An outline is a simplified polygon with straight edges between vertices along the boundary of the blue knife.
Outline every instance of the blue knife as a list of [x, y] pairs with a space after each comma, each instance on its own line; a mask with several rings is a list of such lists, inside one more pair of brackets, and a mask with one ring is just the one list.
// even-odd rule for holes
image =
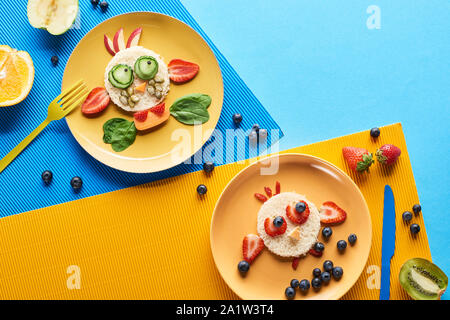
[[382, 242], [382, 250], [381, 273], [381, 277], [380, 300], [390, 300], [390, 276], [391, 260], [394, 254], [395, 248], [395, 235], [396, 231], [395, 214], [395, 204], [393, 192], [390, 186], [386, 184], [384, 192], [384, 204], [383, 219]]

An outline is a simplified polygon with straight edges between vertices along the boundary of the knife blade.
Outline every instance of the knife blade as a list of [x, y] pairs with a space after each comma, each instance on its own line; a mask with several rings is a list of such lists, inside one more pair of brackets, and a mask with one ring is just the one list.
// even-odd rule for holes
[[381, 273], [380, 300], [390, 300], [390, 276], [391, 260], [395, 251], [396, 226], [395, 219], [395, 202], [392, 188], [386, 184], [384, 192], [383, 226], [382, 233], [382, 250]]

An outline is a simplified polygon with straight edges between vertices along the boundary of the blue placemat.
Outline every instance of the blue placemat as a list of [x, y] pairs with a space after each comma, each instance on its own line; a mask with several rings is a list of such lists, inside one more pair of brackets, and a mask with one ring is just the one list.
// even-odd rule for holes
[[[35, 78], [33, 87], [27, 99], [17, 106], [0, 109], [0, 157], [4, 156], [46, 117], [48, 103], [58, 94], [65, 65], [74, 47], [85, 34], [99, 23], [115, 15], [136, 11], [153, 11], [170, 15], [183, 21], [195, 29], [207, 42], [214, 52], [221, 67], [224, 83], [224, 105], [217, 127], [224, 134], [227, 129], [233, 129], [232, 114], [238, 112], [243, 115], [242, 130], [248, 130], [256, 123], [268, 130], [268, 145], [272, 144], [284, 135], [281, 130], [231, 66], [184, 7], [178, 0], [163, 0], [129, 1], [109, 0], [109, 7], [106, 13], [102, 13], [100, 8], [93, 8], [88, 0], [80, 1], [80, 13], [73, 29], [60, 36], [53, 36], [42, 30], [34, 29], [29, 25], [26, 12], [27, 0], [4, 0], [0, 10], [2, 21], [0, 29], [0, 43], [29, 52], [33, 60], [35, 68]], [[151, 174], [132, 174], [119, 171], [108, 167], [95, 160], [80, 147], [72, 136], [64, 120], [51, 124], [15, 161], [0, 174], [0, 217], [6, 216], [90, 196], [202, 169], [200, 164], [182, 164], [171, 169]], [[224, 152], [222, 159], [218, 159], [218, 164], [239, 160], [254, 155], [247, 141], [244, 149], [237, 144], [233, 157], [226, 157]], [[71, 178], [77, 175], [82, 177], [84, 183], [82, 191], [76, 194], [71, 190], [70, 183]], [[41, 173], [48, 168], [53, 172], [54, 178], [51, 186], [44, 186], [40, 177]], [[51, 66], [50, 57], [56, 54], [60, 60], [58, 67]], [[238, 136], [246, 135], [244, 131], [239, 131]], [[271, 130], [278, 130], [273, 135]]]

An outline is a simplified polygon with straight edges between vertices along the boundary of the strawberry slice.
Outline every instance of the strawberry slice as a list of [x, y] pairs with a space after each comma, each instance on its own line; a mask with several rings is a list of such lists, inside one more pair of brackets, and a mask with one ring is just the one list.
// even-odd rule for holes
[[272, 197], [272, 191], [270, 187], [264, 187], [265, 192], [269, 198]]
[[257, 235], [253, 234], [249, 234], [244, 237], [243, 244], [243, 259], [250, 263], [257, 257], [264, 247], [264, 243], [262, 239]]
[[269, 199], [264, 195], [259, 193], [255, 193], [254, 195], [256, 199], [257, 199], [262, 202], [265, 202]]
[[300, 258], [294, 258], [292, 262], [292, 266], [293, 270], [297, 270], [297, 268], [299, 264]]
[[135, 117], [136, 121], [143, 122], [145, 122], [147, 118], [148, 114], [148, 110], [143, 110], [145, 111], [136, 112], [134, 115], [134, 119]]
[[285, 233], [287, 228], [287, 224], [284, 218], [282, 217], [281, 218], [283, 221], [283, 223], [280, 227], [276, 227], [273, 222], [274, 220], [274, 218], [266, 218], [264, 222], [264, 227], [266, 232], [269, 236], [274, 237]]
[[95, 87], [89, 94], [83, 104], [81, 108], [82, 113], [86, 115], [93, 115], [101, 112], [108, 106], [110, 102], [110, 98], [105, 88], [101, 87]]
[[317, 257], [321, 257], [323, 254], [323, 252], [321, 252], [317, 251], [312, 248], [307, 252], [313, 256]]
[[161, 103], [151, 108], [150, 107], [150, 111], [158, 115], [160, 115], [164, 113], [165, 109], [165, 103], [163, 103], [165, 102]]
[[304, 224], [307, 220], [309, 216], [310, 212], [310, 211], [309, 207], [305, 201], [299, 201], [303, 203], [304, 203], [306, 207], [304, 211], [300, 213], [296, 209], [296, 203], [291, 204], [293, 205], [288, 205], [286, 208], [286, 214], [290, 221], [291, 220], [293, 223], [298, 224]]
[[332, 201], [328, 201], [324, 203], [323, 204], [319, 211], [320, 217], [320, 219], [321, 223], [326, 224], [338, 224], [344, 222], [347, 216], [346, 212], [338, 206], [333, 202]]
[[169, 62], [168, 66], [169, 72], [169, 77], [173, 82], [178, 83], [184, 83], [194, 78], [197, 74], [199, 70], [199, 65], [194, 63], [179, 59], [174, 59]]

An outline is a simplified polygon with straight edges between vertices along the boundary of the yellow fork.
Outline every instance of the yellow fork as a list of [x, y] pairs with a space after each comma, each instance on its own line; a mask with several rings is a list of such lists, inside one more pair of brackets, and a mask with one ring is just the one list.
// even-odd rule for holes
[[65, 90], [51, 102], [48, 108], [48, 114], [46, 119], [32, 132], [20, 143], [13, 149], [2, 159], [0, 161], [0, 173], [8, 166], [49, 123], [55, 120], [60, 120], [68, 114], [85, 100], [88, 94], [88, 91], [83, 80], [79, 80], [76, 84]]

